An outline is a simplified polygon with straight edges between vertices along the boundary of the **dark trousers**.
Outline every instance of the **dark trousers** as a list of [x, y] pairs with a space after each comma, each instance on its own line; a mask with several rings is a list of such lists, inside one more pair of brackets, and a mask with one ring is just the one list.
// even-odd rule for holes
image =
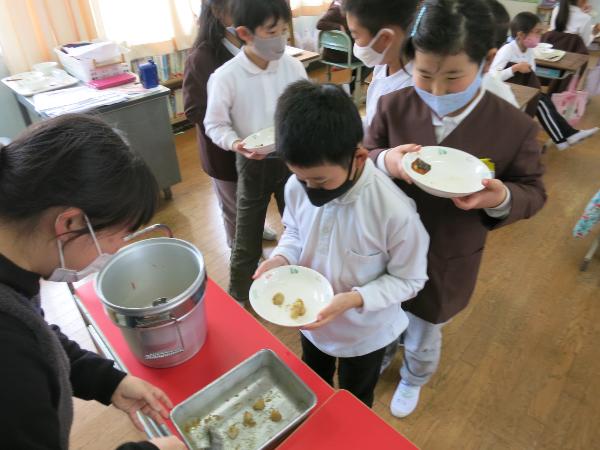
[[336, 367], [336, 358], [338, 361], [338, 373], [339, 387], [348, 390], [369, 407], [372, 407], [374, 396], [374, 390], [379, 378], [381, 366], [385, 352], [386, 346], [371, 353], [362, 356], [346, 358], [337, 358], [323, 353], [306, 338], [301, 334], [301, 341], [303, 353], [302, 358], [304, 362], [329, 384], [333, 386], [333, 378]]
[[551, 99], [547, 94], [541, 93], [539, 96], [539, 101], [537, 107], [537, 117], [545, 131], [550, 136], [554, 143], [561, 143], [566, 141], [568, 137], [569, 137], [577, 132], [557, 110]]
[[290, 173], [284, 162], [279, 158], [270, 157], [263, 160], [250, 160], [239, 154], [236, 159], [236, 165], [238, 173], [237, 192], [237, 212], [235, 236], [232, 249], [230, 265], [230, 295], [239, 301], [247, 301], [249, 297], [249, 291], [252, 280], [252, 276], [256, 269], [262, 252], [262, 237], [267, 210], [272, 195], [275, 196], [280, 213], [283, 213], [284, 203], [284, 187]]

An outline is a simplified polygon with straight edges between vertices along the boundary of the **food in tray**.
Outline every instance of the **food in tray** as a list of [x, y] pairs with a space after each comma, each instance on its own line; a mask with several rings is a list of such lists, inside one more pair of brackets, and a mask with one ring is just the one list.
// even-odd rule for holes
[[192, 418], [186, 423], [184, 427], [184, 431], [187, 433], [190, 433], [191, 431], [199, 426], [201, 421], [200, 418]]
[[296, 319], [299, 317], [303, 316], [306, 312], [306, 308], [303, 300], [301, 299], [297, 299], [291, 306], [291, 317], [292, 319]]
[[228, 428], [227, 433], [228, 437], [233, 440], [234, 439], [238, 436], [239, 432], [239, 431], [238, 427], [234, 424]]
[[271, 412], [270, 416], [270, 420], [274, 422], [279, 422], [282, 420], [282, 416], [280, 412], [276, 409], [272, 409]]
[[274, 305], [278, 305], [279, 306], [283, 304], [285, 299], [284, 293], [278, 292], [272, 297], [272, 301]]
[[431, 165], [425, 162], [419, 158], [418, 158], [411, 164], [411, 168], [416, 172], [422, 175], [424, 175], [428, 173], [431, 169]]
[[265, 403], [264, 399], [260, 398], [253, 404], [253, 409], [257, 411], [262, 411], [265, 407]]
[[243, 416], [243, 425], [247, 427], [254, 427], [256, 424], [256, 422], [253, 417], [252, 413], [248, 412], [245, 412]]

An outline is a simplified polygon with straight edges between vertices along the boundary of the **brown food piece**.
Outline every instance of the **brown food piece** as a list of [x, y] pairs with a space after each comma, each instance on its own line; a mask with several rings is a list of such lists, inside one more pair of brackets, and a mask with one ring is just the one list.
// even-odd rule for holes
[[239, 430], [236, 426], [235, 424], [229, 427], [227, 431], [227, 436], [228, 434], [229, 438], [233, 440], [234, 439], [238, 436], [239, 432]]
[[431, 169], [431, 165], [428, 164], [423, 161], [419, 158], [418, 158], [411, 164], [411, 168], [416, 172], [422, 175], [424, 175], [428, 173]]
[[272, 411], [271, 409], [270, 420], [274, 422], [278, 422], [282, 420], [282, 416], [280, 412], [276, 409], [273, 409]]
[[285, 299], [284, 295], [280, 292], [278, 292], [272, 297], [272, 301], [274, 305], [282, 305]]
[[302, 316], [306, 313], [306, 309], [304, 303], [302, 299], [298, 299], [292, 304], [291, 309], [291, 318], [293, 319], [297, 319], [297, 318]]
[[184, 429], [185, 432], [188, 433], [200, 425], [200, 418], [192, 418], [185, 424]]
[[259, 411], [263, 410], [265, 407], [265, 401], [261, 398], [254, 403], [253, 408], [254, 410]]
[[247, 427], [254, 427], [256, 424], [255, 420], [253, 418], [252, 414], [249, 412], [245, 412], [243, 418], [243, 425]]

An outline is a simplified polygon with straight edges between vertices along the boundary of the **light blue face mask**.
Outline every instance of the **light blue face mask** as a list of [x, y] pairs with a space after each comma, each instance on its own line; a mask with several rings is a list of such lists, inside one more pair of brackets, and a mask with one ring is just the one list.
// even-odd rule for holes
[[464, 107], [474, 98], [481, 86], [482, 78], [483, 62], [480, 66], [476, 77], [473, 81], [464, 91], [438, 96], [432, 94], [416, 86], [413, 87], [421, 99], [439, 118], [444, 117]]

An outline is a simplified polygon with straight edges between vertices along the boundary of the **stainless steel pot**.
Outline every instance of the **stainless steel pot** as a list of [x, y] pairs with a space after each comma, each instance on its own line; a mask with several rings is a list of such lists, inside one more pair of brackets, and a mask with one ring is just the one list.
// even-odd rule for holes
[[196, 354], [205, 342], [207, 328], [206, 322], [204, 296], [206, 284], [206, 271], [202, 254], [194, 245], [182, 240], [171, 238], [154, 238], [140, 241], [123, 248], [117, 253], [98, 275], [95, 288], [111, 320], [119, 327], [131, 350], [140, 362], [151, 367], [170, 367], [184, 362]]

